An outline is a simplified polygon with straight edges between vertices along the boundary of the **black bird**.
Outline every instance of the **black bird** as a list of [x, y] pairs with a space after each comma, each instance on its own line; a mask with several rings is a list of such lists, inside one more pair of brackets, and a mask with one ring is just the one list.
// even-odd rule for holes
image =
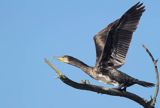
[[117, 90], [126, 90], [126, 88], [132, 85], [137, 84], [146, 87], [150, 87], [154, 86], [154, 84], [149, 82], [142, 81], [132, 77], [118, 70], [118, 68], [122, 66], [125, 62], [125, 58], [131, 41], [133, 33], [136, 29], [143, 12], [145, 11], [145, 6], [141, 3], [139, 2], [133, 6], [127, 11], [118, 19], [110, 24], [105, 28], [99, 32], [94, 36], [94, 40], [96, 49], [96, 63], [95, 67], [91, 67], [79, 60], [73, 57], [69, 56], [66, 55], [58, 58], [61, 62], [67, 63], [77, 67], [84, 71], [86, 73], [93, 78], [97, 80], [106, 84], [110, 84], [116, 86], [118, 86]]

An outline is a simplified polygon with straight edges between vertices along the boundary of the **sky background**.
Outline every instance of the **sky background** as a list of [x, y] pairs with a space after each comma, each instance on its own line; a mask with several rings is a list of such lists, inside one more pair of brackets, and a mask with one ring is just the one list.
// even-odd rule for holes
[[[136, 103], [124, 98], [98, 94], [93, 92], [77, 90], [70, 87], [61, 82], [57, 77], [54, 71], [43, 61], [46, 56], [53, 63], [66, 75], [70, 78], [78, 82], [83, 79], [89, 80], [93, 84], [102, 85], [108, 87], [113, 87], [102, 84], [92, 79], [80, 70], [74, 67], [57, 61], [53, 59], [53, 56], [71, 55], [83, 61], [89, 65], [94, 67], [95, 61], [95, 48], [93, 40], [93, 36], [107, 25], [121, 16], [126, 10], [139, 1], [143, 2], [146, 6], [146, 10], [142, 17], [138, 28], [134, 34], [130, 48], [127, 56], [125, 65], [120, 70], [132, 76], [146, 81], [155, 82], [155, 77], [153, 65], [147, 54], [141, 45], [144, 44], [148, 47], [156, 59], [160, 57], [160, 50], [159, 46], [160, 36], [159, 28], [160, 22], [159, 18], [160, 2], [159, 0], [112, 0], [71, 0], [0, 0], [0, 75], [0, 108], [88, 108], [86, 107], [95, 108], [102, 108], [106, 107], [111, 108], [139, 108], [140, 106]], [[136, 85], [134, 85], [127, 90], [136, 93], [148, 100], [153, 93], [154, 88], [146, 88]], [[155, 106], [160, 107], [160, 100]]]

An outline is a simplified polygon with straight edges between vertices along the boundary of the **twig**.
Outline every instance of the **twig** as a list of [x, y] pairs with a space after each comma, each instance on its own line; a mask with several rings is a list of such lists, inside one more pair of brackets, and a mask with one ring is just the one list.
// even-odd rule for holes
[[53, 63], [50, 63], [45, 57], [45, 61], [54, 71], [55, 69], [55, 71], [59, 77], [63, 75], [62, 74], [56, 67], [51, 64]]
[[124, 97], [136, 102], [137, 103], [141, 105], [145, 108], [154, 108], [154, 106], [151, 106], [149, 102], [144, 100], [143, 98], [133, 93], [129, 92], [124, 92], [111, 88], [107, 88], [100, 86], [90, 84], [82, 83], [78, 83], [73, 81], [64, 75], [52, 64], [46, 59], [45, 60], [45, 61], [57, 74], [61, 81], [70, 86], [77, 89], [84, 90], [92, 91], [98, 93], [105, 94], [113, 96], [117, 96]]
[[155, 60], [153, 56], [149, 50], [147, 50], [149, 49], [144, 46], [146, 45], [142, 45], [144, 49], [145, 49], [152, 61], [154, 65], [155, 72], [156, 76], [156, 80], [155, 89], [154, 95], [151, 100], [150, 102], [152, 106], [155, 106], [157, 95], [158, 97], [159, 87], [159, 74], [158, 70], [157, 65], [158, 60]]

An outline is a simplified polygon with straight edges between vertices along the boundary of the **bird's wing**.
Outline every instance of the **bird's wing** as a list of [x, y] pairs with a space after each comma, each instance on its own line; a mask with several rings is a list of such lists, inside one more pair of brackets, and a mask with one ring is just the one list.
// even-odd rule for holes
[[110, 24], [105, 28], [96, 34], [93, 39], [94, 39], [95, 46], [96, 50], [96, 64], [97, 64], [102, 53], [106, 42], [107, 36], [108, 38], [108, 33], [109, 33], [111, 26], [112, 28], [113, 23]]
[[145, 10], [143, 5], [144, 4], [139, 2], [133, 6], [119, 19], [110, 24], [109, 25], [109, 26], [104, 29], [97, 34], [94, 38], [96, 49], [97, 58], [96, 61], [96, 66], [104, 66], [102, 67], [109, 66], [114, 66], [116, 69], [124, 64], [126, 55], [130, 44], [133, 32], [135, 31], [139, 22], [140, 18]]

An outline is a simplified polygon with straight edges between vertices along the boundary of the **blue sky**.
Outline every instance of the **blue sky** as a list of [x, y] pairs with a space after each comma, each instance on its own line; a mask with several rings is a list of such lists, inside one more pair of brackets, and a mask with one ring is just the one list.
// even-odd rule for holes
[[[107, 85], [104, 85], [92, 79], [77, 68], [59, 62], [53, 59], [53, 56], [59, 56], [68, 54], [80, 59], [93, 67], [95, 63], [95, 49], [92, 37], [99, 31], [113, 21], [118, 18], [128, 9], [133, 5], [139, 1], [137, 0], [99, 0], [95, 1], [91, 0], [46, 0], [0, 0], [0, 6], [0, 66], [0, 107], [3, 108], [74, 108], [81, 108], [92, 107], [90, 108], [104, 107], [117, 108], [115, 107], [126, 108], [139, 108], [139, 105], [127, 99], [123, 98], [97, 94], [92, 92], [76, 90], [64, 84], [57, 78], [55, 73], [49, 66], [45, 64], [44, 59], [46, 57], [50, 60], [66, 75], [70, 78], [78, 82], [83, 79], [88, 79], [91, 83], [111, 87]], [[156, 0], [152, 1], [144, 0], [139, 0], [146, 5], [146, 10], [141, 19], [139, 26], [135, 33], [126, 59], [126, 63], [120, 70], [137, 78], [152, 82], [155, 82], [155, 76], [152, 62], [144, 50], [140, 45], [144, 44], [148, 47], [156, 58], [160, 57], [160, 50], [159, 45], [160, 35], [159, 31], [160, 19], [159, 21], [160, 16], [159, 12], [160, 8], [160, 1]], [[127, 89], [136, 93], [147, 99], [149, 99], [153, 92], [154, 88], [146, 88], [135, 85]], [[157, 103], [157, 108], [160, 107], [160, 102]]]

